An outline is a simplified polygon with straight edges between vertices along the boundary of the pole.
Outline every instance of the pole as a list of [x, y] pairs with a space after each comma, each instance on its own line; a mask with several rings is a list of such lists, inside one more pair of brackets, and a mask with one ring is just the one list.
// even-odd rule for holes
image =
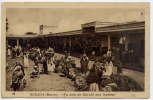
[[17, 39], [17, 48], [19, 48], [19, 39]]
[[107, 38], [108, 42], [108, 50], [111, 49], [111, 45], [110, 34], [108, 34], [108, 40]]

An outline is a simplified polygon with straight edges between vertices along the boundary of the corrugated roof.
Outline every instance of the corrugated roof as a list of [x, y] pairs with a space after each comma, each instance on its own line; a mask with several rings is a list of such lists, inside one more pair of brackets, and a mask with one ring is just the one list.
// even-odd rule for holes
[[[105, 23], [111, 23], [107, 26], [108, 25], [103, 25], [100, 27], [96, 27], [96, 32], [105, 32], [120, 31], [133, 29], [137, 29], [141, 28], [140, 29], [144, 28], [145, 24], [145, 22], [143, 21], [139, 22], [135, 22], [136, 21], [132, 22], [120, 23], [113, 24], [115, 23], [107, 22]], [[64, 32], [55, 33], [45, 34], [30, 35], [7, 35], [7, 37], [22, 38], [27, 38], [42, 37], [57, 36], [66, 36], [75, 35], [82, 34], [82, 30], [80, 29], [81, 30], [76, 30]], [[99, 21], [97, 24], [100, 23]]]

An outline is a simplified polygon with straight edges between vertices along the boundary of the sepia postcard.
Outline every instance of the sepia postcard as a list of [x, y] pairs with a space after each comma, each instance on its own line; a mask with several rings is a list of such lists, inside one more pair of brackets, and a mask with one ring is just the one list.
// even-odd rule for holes
[[90, 3], [84, 2], [70, 2], [28, 2], [2, 2], [2, 21], [1, 26], [2, 32], [2, 39], [1, 43], [2, 51], [1, 55], [2, 59], [1, 70], [1, 87], [2, 97], [9, 97], [13, 98], [20, 97], [36, 97], [69, 98], [149, 98], [150, 92], [150, 76], [149, 78], [150, 70], [149, 60], [150, 56], [149, 46], [150, 42], [150, 2], [144, 2], [94, 2]]

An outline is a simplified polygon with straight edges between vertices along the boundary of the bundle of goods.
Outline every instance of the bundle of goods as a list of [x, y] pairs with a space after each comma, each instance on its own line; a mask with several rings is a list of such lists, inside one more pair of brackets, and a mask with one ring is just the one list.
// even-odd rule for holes
[[114, 91], [117, 87], [116, 83], [110, 83], [105, 86], [106, 87], [101, 88], [101, 91], [108, 92]]
[[36, 56], [38, 61], [38, 63], [43, 63], [41, 62], [42, 58], [40, 54], [36, 54], [38, 55]]
[[77, 73], [76, 68], [69, 68], [69, 78], [72, 78], [70, 79], [75, 80], [76, 76]]
[[113, 71], [115, 75], [116, 74], [122, 73], [122, 66], [123, 66], [120, 60], [118, 59], [113, 59], [113, 65], [116, 67], [112, 68], [115, 70]]
[[75, 84], [78, 91], [87, 91], [89, 87], [88, 86], [86, 80], [86, 78], [81, 74], [80, 74], [76, 76], [75, 79]]
[[39, 64], [39, 74], [43, 74], [44, 73], [44, 69], [42, 64]]
[[56, 56], [54, 62], [55, 66], [59, 66], [60, 64], [60, 60], [58, 59], [56, 59]]
[[60, 60], [55, 60], [55, 73], [59, 73], [62, 72], [62, 64]]
[[63, 71], [62, 67], [63, 68], [60, 64], [59, 66], [55, 66], [55, 73], [62, 73]]
[[39, 77], [39, 73], [40, 75], [39, 71], [39, 67], [35, 65], [33, 68], [32, 74], [31, 72], [30, 75], [31, 78]]
[[49, 50], [45, 52], [46, 54], [46, 56], [51, 57], [53, 57], [55, 54], [54, 50]]
[[52, 52], [46, 52], [46, 56], [49, 57], [49, 58], [54, 56], [54, 53]]
[[129, 76], [121, 75], [112, 75], [111, 78], [112, 81], [117, 84], [118, 87], [117, 87], [115, 91], [142, 91], [143, 90], [139, 84], [134, 80], [128, 77]]
[[30, 52], [29, 54], [29, 58], [32, 60], [34, 60], [37, 54], [35, 53], [37, 52]]
[[67, 65], [65, 63], [62, 67], [62, 72], [64, 75], [64, 76], [68, 77], [69, 73], [69, 69]]
[[71, 60], [70, 63], [73, 68], [75, 68], [76, 67], [75, 60]]
[[73, 73], [74, 69], [72, 68], [75, 68], [75, 63], [74, 65], [73, 61], [69, 61], [69, 62], [62, 63], [63, 71], [64, 75], [68, 77], [69, 78], [72, 76], [70, 75], [69, 75], [69, 71], [72, 71], [70, 73], [72, 72], [73, 74], [74, 72]]
[[20, 80], [18, 80], [18, 82], [14, 84], [15, 83], [11, 84], [11, 86], [10, 87], [14, 90], [12, 91], [16, 91], [23, 90], [25, 88], [27, 83], [25, 78], [24, 78]]
[[100, 83], [99, 88], [100, 86], [100, 91], [110, 92], [116, 90], [117, 86], [117, 84], [112, 81], [109, 77], [103, 77], [101, 82]]

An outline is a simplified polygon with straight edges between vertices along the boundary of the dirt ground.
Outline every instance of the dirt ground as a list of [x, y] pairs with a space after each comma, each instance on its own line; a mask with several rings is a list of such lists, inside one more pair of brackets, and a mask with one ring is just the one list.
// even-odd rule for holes
[[[26, 68], [25, 69], [25, 78], [27, 83], [25, 88], [20, 90], [25, 91], [75, 91], [74, 82], [69, 79], [65, 77], [63, 77], [58, 73], [41, 74], [40, 75], [38, 78], [30, 78], [30, 74], [32, 71], [33, 62], [31, 60], [30, 62], [30, 66]], [[10, 71], [12, 70], [8, 71], [6, 76], [7, 76], [6, 88], [7, 90], [11, 90], [10, 86], [11, 84], [11, 77], [12, 71]], [[11, 65], [10, 66], [14, 64], [15, 61], [13, 59], [12, 61], [8, 61], [9, 64], [7, 65]], [[17, 60], [21, 60], [22, 62], [22, 58], [17, 58]]]

